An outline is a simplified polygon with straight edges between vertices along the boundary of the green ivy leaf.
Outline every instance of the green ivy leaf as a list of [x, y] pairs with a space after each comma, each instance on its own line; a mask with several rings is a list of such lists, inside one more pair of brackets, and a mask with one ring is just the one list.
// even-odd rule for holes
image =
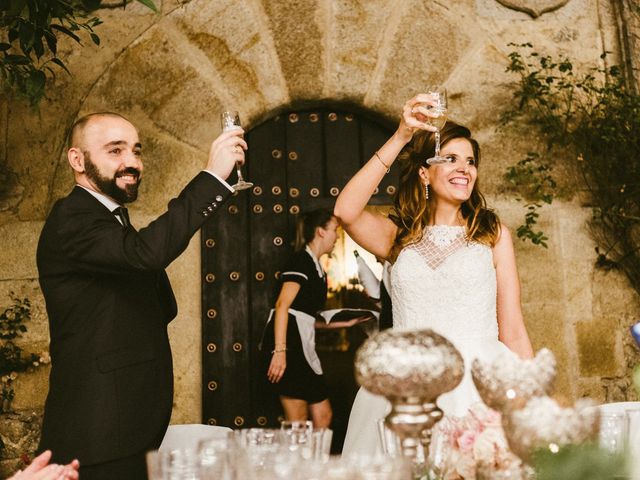
[[10, 3], [7, 14], [10, 18], [11, 17], [19, 16], [23, 11], [26, 8], [27, 4], [26, 0], [11, 0]]
[[136, 0], [140, 3], [144, 5], [156, 13], [160, 13], [159, 12], [153, 0]]
[[18, 65], [27, 65], [31, 63], [30, 59], [27, 57], [23, 55], [6, 55], [3, 60], [5, 64]]
[[57, 54], [57, 39], [55, 35], [50, 31], [46, 29], [43, 34], [48, 47], [49, 47], [50, 51], [55, 55]]
[[50, 27], [52, 29], [57, 30], [61, 32], [75, 40], [77, 43], [81, 43], [81, 40], [79, 36], [74, 33], [69, 29], [61, 25], [55, 24], [51, 24]]
[[102, 0], [82, 0], [83, 7], [86, 11], [90, 12], [98, 9], [100, 6]]
[[51, 63], [52, 62], [64, 69], [68, 74], [72, 74], [70, 72], [67, 68], [63, 61], [56, 57], [55, 57], [51, 59]]

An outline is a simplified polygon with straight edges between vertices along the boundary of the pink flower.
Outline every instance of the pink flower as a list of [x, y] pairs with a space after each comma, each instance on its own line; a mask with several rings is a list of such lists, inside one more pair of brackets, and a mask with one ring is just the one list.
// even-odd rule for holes
[[465, 430], [457, 439], [458, 448], [464, 453], [471, 452], [477, 436], [477, 432], [473, 430]]

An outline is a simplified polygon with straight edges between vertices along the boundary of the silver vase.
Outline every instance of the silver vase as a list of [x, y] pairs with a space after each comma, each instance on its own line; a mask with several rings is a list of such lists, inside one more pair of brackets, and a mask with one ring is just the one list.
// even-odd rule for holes
[[355, 362], [356, 381], [368, 391], [386, 397], [392, 405], [391, 411], [385, 419], [386, 426], [394, 432], [399, 439], [403, 455], [413, 461], [427, 459], [432, 427], [442, 418], [442, 411], [436, 406], [436, 400], [440, 395], [453, 389], [460, 383], [464, 374], [464, 362], [462, 356], [451, 342], [431, 329], [409, 331], [387, 330], [377, 333], [366, 341], [357, 352]]

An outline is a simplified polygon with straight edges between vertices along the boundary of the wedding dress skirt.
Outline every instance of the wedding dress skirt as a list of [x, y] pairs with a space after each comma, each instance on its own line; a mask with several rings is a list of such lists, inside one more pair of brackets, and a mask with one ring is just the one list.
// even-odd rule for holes
[[[433, 226], [426, 228], [422, 241], [406, 247], [401, 251], [391, 271], [391, 289], [394, 329], [413, 330], [429, 328], [444, 336], [454, 344], [464, 358], [465, 372], [463, 380], [454, 390], [440, 396], [437, 402], [446, 415], [463, 416], [470, 406], [480, 400], [470, 375], [470, 367], [473, 359], [478, 358], [487, 361], [508, 348], [498, 340], [498, 329], [496, 311], [496, 275], [491, 247], [468, 241], [465, 236], [465, 227]], [[390, 410], [390, 404], [382, 397], [374, 395], [361, 387], [353, 404], [342, 454], [370, 454], [382, 451], [378, 428], [378, 420], [385, 417]]]

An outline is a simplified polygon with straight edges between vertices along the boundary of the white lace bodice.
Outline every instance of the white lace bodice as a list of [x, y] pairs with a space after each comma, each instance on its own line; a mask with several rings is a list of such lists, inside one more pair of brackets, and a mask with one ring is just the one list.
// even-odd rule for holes
[[406, 247], [401, 251], [391, 271], [391, 288], [394, 328], [405, 329], [415, 329], [430, 328], [454, 341], [480, 337], [499, 337], [496, 316], [496, 276], [491, 248], [482, 244], [467, 241], [465, 237], [465, 227], [451, 226], [428, 226], [421, 241]]

